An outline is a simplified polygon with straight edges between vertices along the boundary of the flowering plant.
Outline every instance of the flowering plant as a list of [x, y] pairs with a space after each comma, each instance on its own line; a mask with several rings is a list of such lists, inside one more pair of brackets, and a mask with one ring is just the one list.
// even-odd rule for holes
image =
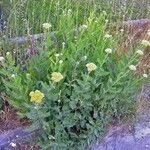
[[[43, 128], [43, 133], [41, 137], [41, 147], [47, 149], [83, 149], [100, 135], [103, 134], [106, 125], [111, 122], [116, 118], [120, 121], [123, 117], [134, 113], [134, 97], [139, 85], [145, 81], [148, 77], [146, 73], [136, 77], [136, 65], [140, 57], [143, 53], [141, 51], [133, 52], [133, 54], [128, 53], [124, 55], [118, 60], [117, 54], [115, 49], [117, 42], [115, 35], [110, 37], [104, 33], [106, 26], [105, 15], [101, 15], [99, 18], [93, 17], [92, 13], [86, 21], [85, 19], [86, 25], [82, 25], [79, 29], [72, 32], [76, 25], [72, 16], [73, 15], [70, 11], [59, 20], [57, 38], [59, 38], [59, 43], [53, 43], [49, 37], [45, 37], [42, 48], [38, 44], [38, 53], [27, 59], [25, 65], [27, 69], [23, 70], [21, 65], [17, 64], [15, 60], [11, 54], [7, 54], [6, 61], [4, 61], [3, 66], [0, 70], [1, 78], [6, 89], [6, 93], [9, 98], [9, 102], [18, 109], [21, 116], [25, 116], [32, 120], [32, 126], [36, 128]], [[45, 29], [49, 29], [52, 25], [46, 24], [42, 25]]]

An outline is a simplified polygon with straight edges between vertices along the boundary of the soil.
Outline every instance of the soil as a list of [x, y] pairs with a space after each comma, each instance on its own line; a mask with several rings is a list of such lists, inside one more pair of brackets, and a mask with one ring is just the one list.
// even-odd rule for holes
[[[17, 114], [17, 110], [13, 108], [9, 105], [7, 101], [5, 101], [5, 102], [2, 113], [0, 115], [0, 134], [5, 133], [8, 131], [16, 129], [20, 127], [26, 127], [31, 124], [31, 121], [30, 120], [25, 118], [21, 119], [19, 118]], [[37, 145], [31, 145], [30, 143], [24, 142], [26, 143], [14, 143], [17, 145], [12, 149], [17, 150], [40, 150], [39, 146]]]
[[0, 133], [2, 133], [9, 130], [12, 130], [18, 127], [25, 126], [29, 125], [30, 123], [31, 122], [27, 119], [20, 119], [17, 114], [17, 110], [16, 110], [9, 105], [10, 104], [5, 104], [2, 112], [0, 116]]

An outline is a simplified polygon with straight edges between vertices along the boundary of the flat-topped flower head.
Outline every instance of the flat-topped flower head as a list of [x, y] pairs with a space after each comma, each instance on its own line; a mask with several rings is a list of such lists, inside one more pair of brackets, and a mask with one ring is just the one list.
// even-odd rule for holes
[[26, 73], [26, 77], [29, 78], [32, 76], [30, 75], [32, 74]]
[[112, 49], [111, 48], [107, 48], [106, 50], [105, 48], [105, 52], [108, 54], [111, 54], [112, 53]]
[[84, 31], [88, 29], [88, 25], [84, 24], [79, 27], [79, 31]]
[[69, 16], [72, 12], [72, 10], [70, 9], [68, 9], [68, 14]]
[[13, 74], [12, 73], [11, 78], [15, 78], [16, 76], [17, 75]]
[[82, 57], [81, 58], [82, 61], [86, 61], [87, 60], [87, 56], [86, 55]]
[[150, 46], [150, 42], [146, 40], [142, 40], [141, 44], [145, 46]]
[[93, 71], [97, 69], [97, 66], [93, 63], [90, 63], [86, 64], [86, 65], [88, 72], [89, 72]]
[[144, 56], [144, 52], [141, 50], [137, 50], [136, 53], [137, 54], [142, 56], [143, 54]]
[[88, 25], [84, 24], [79, 28], [83, 29], [87, 29], [88, 27]]
[[59, 60], [59, 64], [62, 64], [63, 62], [63, 60]]
[[55, 55], [55, 57], [59, 57], [60, 55], [61, 54], [57, 53], [53, 55]]
[[106, 18], [105, 23], [108, 23], [109, 20], [107, 19]]
[[64, 49], [65, 48], [65, 44], [67, 43], [63, 42], [62, 43], [62, 48]]
[[4, 62], [5, 58], [1, 56], [0, 58], [0, 62]]
[[143, 76], [144, 78], [148, 78], [148, 74], [144, 73]]
[[37, 103], [41, 103], [44, 97], [44, 94], [38, 90], [34, 90], [36, 91], [31, 91], [29, 95], [31, 97], [30, 101], [33, 102]]
[[148, 30], [147, 35], [150, 36], [150, 30]]
[[105, 34], [105, 36], [103, 37], [107, 38], [111, 38], [113, 36], [109, 34]]
[[7, 57], [9, 54], [10, 56], [10, 52], [6, 52]]
[[130, 65], [129, 68], [130, 70], [135, 71], [136, 71], [136, 66], [132, 65]]
[[120, 32], [124, 32], [124, 29], [120, 29]]
[[18, 145], [16, 143], [12, 142], [9, 144], [13, 147], [16, 147]]
[[43, 28], [47, 30], [51, 28], [53, 26], [49, 23], [43, 23]]
[[63, 79], [63, 75], [59, 72], [53, 72], [51, 75], [51, 80], [55, 81], [53, 82], [58, 82]]
[[107, 12], [106, 11], [102, 11], [103, 14], [106, 15], [107, 15]]

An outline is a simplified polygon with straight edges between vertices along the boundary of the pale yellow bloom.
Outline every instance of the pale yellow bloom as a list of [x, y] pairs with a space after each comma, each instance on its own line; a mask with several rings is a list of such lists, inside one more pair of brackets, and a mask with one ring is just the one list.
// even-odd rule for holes
[[106, 11], [102, 11], [104, 15], [107, 15], [107, 12]]
[[136, 53], [137, 54], [143, 56], [141, 55], [145, 55], [144, 54], [142, 50], [137, 50]]
[[86, 24], [82, 24], [84, 25], [81, 25], [79, 29], [81, 30], [85, 30], [89, 28], [88, 27]]
[[63, 60], [59, 60], [59, 64], [62, 64], [63, 62]]
[[145, 78], [148, 78], [148, 74], [143, 74], [144, 79]]
[[51, 75], [51, 80], [55, 81], [53, 82], [58, 82], [63, 79], [63, 75], [59, 72], [53, 72]]
[[78, 61], [77, 60], [76, 65], [79, 65], [81, 63]]
[[50, 23], [43, 23], [43, 28], [48, 30], [48, 29], [52, 27]]
[[150, 46], [150, 42], [146, 40], [142, 40], [142, 43], [141, 44], [145, 46]]
[[72, 11], [71, 9], [68, 9], [68, 15], [70, 15]]
[[44, 97], [44, 94], [38, 90], [34, 91], [31, 91], [29, 95], [31, 97], [30, 101], [33, 102], [37, 103], [41, 103]]
[[32, 74], [26, 73], [26, 77], [30, 77], [31, 75]]
[[29, 81], [31, 78], [31, 74], [27, 73], [26, 72], [26, 77]]
[[107, 19], [105, 21], [107, 24], [109, 20]]
[[111, 54], [112, 53], [112, 49], [109, 48], [105, 49], [105, 51], [106, 53]]
[[105, 36], [103, 37], [107, 38], [111, 38], [113, 36], [109, 34], [105, 34]]
[[82, 61], [86, 61], [87, 60], [87, 56], [86, 55], [82, 57], [81, 58]]
[[147, 35], [150, 36], [150, 30], [148, 30]]
[[6, 55], [10, 55], [10, 52], [6, 52]]
[[86, 65], [88, 72], [89, 72], [93, 71], [97, 69], [97, 66], [93, 63], [90, 63], [86, 64]]
[[135, 71], [136, 71], [136, 66], [132, 65], [130, 65], [129, 68], [130, 70]]
[[61, 55], [57, 53], [56, 52], [55, 57], [59, 57]]
[[59, 57], [63, 55], [62, 53], [58, 54], [60, 53], [56, 53], [55, 55], [54, 53], [55, 57]]
[[88, 27], [88, 26], [84, 24], [81, 26], [83, 29], [87, 29]]
[[15, 76], [17, 75], [13, 74], [12, 73], [11, 78], [15, 78]]
[[120, 32], [124, 32], [124, 29], [120, 29]]
[[12, 142], [9, 144], [13, 147], [16, 147], [16, 143]]
[[5, 58], [4, 57], [0, 57], [0, 62], [4, 62]]
[[64, 49], [65, 48], [65, 44], [67, 43], [63, 42], [62, 43], [62, 48]]

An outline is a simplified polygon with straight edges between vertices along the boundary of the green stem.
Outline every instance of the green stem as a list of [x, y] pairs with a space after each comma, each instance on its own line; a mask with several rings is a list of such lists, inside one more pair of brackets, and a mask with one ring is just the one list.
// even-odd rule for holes
[[101, 63], [100, 68], [102, 68], [103, 64], [107, 61], [108, 57], [108, 54], [106, 54], [104, 59], [103, 60], [102, 65]]

